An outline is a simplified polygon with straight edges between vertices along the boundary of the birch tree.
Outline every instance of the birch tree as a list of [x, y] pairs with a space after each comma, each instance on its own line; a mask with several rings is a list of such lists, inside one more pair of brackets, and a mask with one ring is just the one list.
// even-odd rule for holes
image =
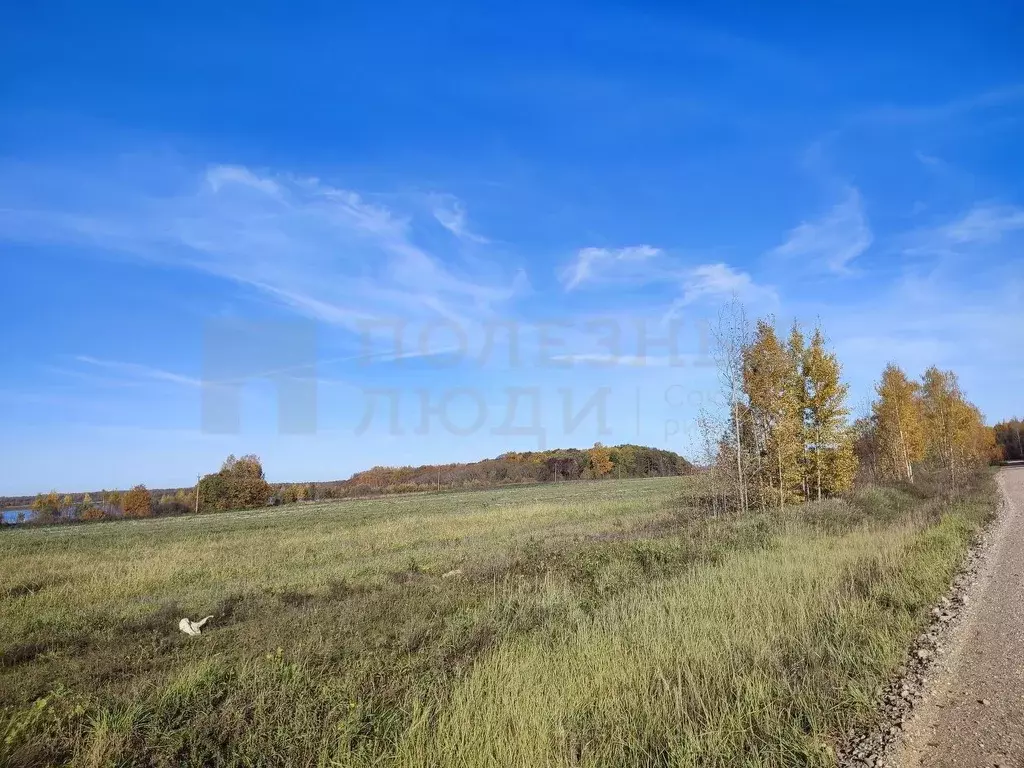
[[723, 449], [719, 455], [719, 464], [727, 463], [734, 481], [738, 510], [743, 513], [749, 510], [747, 480], [748, 437], [745, 427], [746, 404], [743, 389], [744, 352], [750, 341], [750, 330], [745, 310], [737, 298], [733, 299], [720, 310], [717, 324], [711, 329], [712, 357], [716, 366], [720, 391], [727, 415], [725, 421], [725, 432], [719, 439]]
[[758, 468], [755, 481], [762, 507], [772, 504], [780, 508], [799, 499], [801, 482], [802, 437], [803, 429], [798, 368], [788, 350], [780, 341], [771, 322], [762, 319], [757, 324], [754, 340], [744, 351], [744, 389], [749, 403]]
[[1024, 460], [1024, 422], [1015, 417], [1011, 419], [994, 425], [994, 434], [1001, 452], [998, 460], [1007, 460], [1011, 461]]
[[919, 385], [907, 377], [903, 370], [891, 362], [886, 368], [876, 389], [878, 398], [872, 405], [872, 415], [875, 425], [877, 445], [883, 477], [910, 482], [914, 481], [913, 465], [923, 458], [925, 449], [924, 428], [920, 403], [918, 399]]
[[799, 462], [800, 474], [800, 496], [804, 501], [810, 497], [808, 472], [809, 472], [808, 450], [809, 442], [807, 424], [808, 397], [807, 384], [803, 374], [803, 363], [806, 353], [806, 341], [800, 323], [794, 322], [788, 339], [787, 348], [794, 374], [792, 378], [793, 395], [798, 405], [800, 420], [800, 430], [799, 434], [800, 452]]
[[827, 350], [823, 330], [819, 327], [815, 331], [804, 356], [802, 371], [807, 393], [806, 426], [810, 440], [809, 457], [815, 497], [820, 501], [824, 496], [845, 492], [852, 487], [858, 461], [853, 449], [854, 436], [846, 421], [850, 411], [845, 403], [849, 387], [841, 381], [841, 367], [835, 354]]
[[943, 371], [932, 365], [923, 374], [920, 395], [921, 408], [926, 430], [926, 453], [944, 469], [951, 491], [955, 492], [957, 487], [956, 444], [958, 440], [957, 429], [957, 421], [955, 417], [956, 403], [960, 398], [958, 381], [955, 373], [951, 371]]

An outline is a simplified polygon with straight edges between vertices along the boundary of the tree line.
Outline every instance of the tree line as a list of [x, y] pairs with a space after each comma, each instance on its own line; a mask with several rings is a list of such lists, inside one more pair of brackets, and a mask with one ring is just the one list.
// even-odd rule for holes
[[688, 474], [695, 471], [692, 464], [676, 452], [629, 444], [608, 447], [597, 442], [591, 449], [559, 449], [531, 452], [508, 452], [497, 457], [476, 462], [397, 467], [380, 466], [354, 474], [348, 481], [321, 485], [318, 491], [326, 497], [338, 498], [444, 489], [471, 489], [506, 485], [611, 478], [634, 478]]
[[1003, 459], [996, 428], [986, 426], [981, 411], [965, 397], [955, 373], [930, 366], [918, 380], [911, 379], [898, 365], [890, 364], [886, 368], [878, 385], [870, 416], [858, 422], [858, 450], [867, 471], [874, 477], [890, 481], [915, 482], [917, 467], [937, 473], [944, 485], [955, 493], [979, 465]]
[[27, 520], [22, 516], [16, 523], [28, 522], [40, 525], [68, 522], [90, 522], [114, 519], [134, 519], [185, 514], [196, 511], [203, 512], [220, 511], [264, 506], [272, 499], [272, 488], [266, 481], [260, 459], [252, 454], [238, 458], [230, 454], [219, 471], [202, 477], [196, 487], [176, 489], [155, 493], [148, 490], [145, 485], [137, 485], [124, 492], [117, 490], [78, 494], [61, 494], [56, 491], [37, 495], [30, 504], [31, 519]]
[[720, 389], [717, 408], [704, 408], [698, 420], [704, 458], [709, 468], [711, 503], [716, 509], [746, 511], [756, 508], [763, 510], [841, 495], [851, 490], [858, 476], [891, 481], [915, 482], [915, 466], [936, 472], [947, 489], [955, 494], [978, 465], [1000, 459], [996, 431], [986, 426], [980, 410], [965, 398], [955, 372], [929, 367], [918, 381], [912, 380], [895, 364], [888, 365], [878, 383], [870, 415], [851, 423], [847, 384], [842, 380], [842, 366], [819, 325], [808, 336], [795, 321], [784, 339], [772, 318], [760, 319], [751, 328], [741, 304], [735, 302], [723, 311], [713, 332], [714, 354]]
[[1001, 459], [1007, 461], [1024, 461], [1024, 437], [1022, 433], [1024, 429], [1024, 422], [1015, 417], [1007, 421], [995, 424], [993, 428]]
[[553, 482], [611, 477], [624, 478], [678, 475], [694, 472], [695, 468], [680, 455], [670, 451], [634, 445], [605, 446], [597, 442], [591, 449], [561, 449], [537, 452], [507, 453], [496, 458], [468, 463], [393, 467], [379, 466], [353, 474], [348, 480], [316, 483], [284, 483], [273, 486], [266, 482], [260, 462], [257, 456], [228, 457], [219, 472], [203, 477], [199, 484], [199, 512], [216, 511], [309, 501], [365, 497], [401, 493], [481, 488], [515, 484]]
[[[31, 522], [37, 524], [50, 524], [60, 522], [88, 522], [109, 519], [132, 518], [144, 518], [159, 515], [171, 515], [182, 514], [190, 509], [192, 492], [181, 488], [174, 492], [164, 492], [158, 495], [148, 490], [145, 485], [137, 485], [124, 492], [117, 490], [78, 494], [61, 494], [55, 491], [37, 495], [30, 503]], [[22, 519], [17, 522], [28, 522]]]
[[408, 467], [377, 467], [354, 474], [349, 480], [317, 483], [285, 483], [274, 486], [268, 483], [258, 455], [228, 456], [218, 471], [202, 477], [195, 488], [151, 492], [142, 484], [123, 492], [117, 490], [71, 495], [54, 491], [36, 496], [31, 503], [32, 519], [16, 521], [44, 525], [62, 522], [80, 522], [226, 511], [307, 501], [374, 496], [385, 494], [492, 487], [513, 484], [555, 482], [612, 477], [626, 478], [681, 475], [696, 471], [692, 464], [675, 452], [635, 445], [605, 446], [598, 442], [591, 449], [560, 449], [536, 452], [512, 452], [478, 462]]

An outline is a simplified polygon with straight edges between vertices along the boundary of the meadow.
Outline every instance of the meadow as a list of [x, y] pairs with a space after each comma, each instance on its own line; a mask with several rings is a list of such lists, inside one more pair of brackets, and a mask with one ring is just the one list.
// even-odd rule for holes
[[[963, 498], [952, 502], [913, 488], [867, 488], [851, 497], [739, 517], [710, 517], [692, 502], [700, 496], [701, 477], [612, 480], [351, 500], [218, 514], [0, 531], [0, 764], [146, 765], [533, 766], [830, 766], [838, 738], [869, 721], [881, 687], [897, 670], [933, 604], [947, 587], [973, 536], [995, 507], [995, 486], [986, 474]], [[214, 616], [201, 638], [177, 630], [180, 617]]]

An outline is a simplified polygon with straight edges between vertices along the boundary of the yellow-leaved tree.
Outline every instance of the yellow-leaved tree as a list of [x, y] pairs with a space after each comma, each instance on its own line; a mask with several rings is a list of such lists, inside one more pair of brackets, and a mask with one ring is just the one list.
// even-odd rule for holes
[[112, 509], [117, 510], [121, 505], [121, 496], [120, 492], [116, 490], [111, 491], [106, 493], [104, 500]]
[[78, 519], [84, 521], [92, 521], [99, 520], [104, 518], [104, 513], [102, 509], [96, 506], [90, 494], [86, 493], [79, 508]]
[[1024, 421], [1014, 418], [995, 424], [993, 428], [994, 434], [999, 450], [996, 460], [1024, 460]]
[[799, 378], [799, 373], [788, 350], [780, 341], [771, 322], [758, 320], [753, 341], [744, 349], [743, 388], [747, 398], [755, 445], [753, 475], [753, 484], [762, 507], [772, 506], [783, 507], [800, 499], [801, 465], [803, 450], [802, 434], [803, 430]]
[[807, 396], [805, 422], [809, 443], [808, 468], [814, 497], [818, 499], [851, 490], [857, 469], [857, 460], [854, 450], [854, 434], [847, 422], [849, 410], [846, 404], [848, 386], [841, 381], [841, 366], [835, 354], [827, 350], [824, 334], [819, 326], [815, 331], [804, 355], [802, 370]]
[[596, 442], [592, 448], [588, 451], [589, 457], [590, 468], [593, 474], [594, 478], [599, 478], [610, 473], [614, 466], [611, 458], [609, 449], [599, 442]]
[[880, 472], [888, 479], [914, 482], [913, 465], [923, 458], [925, 450], [924, 428], [918, 395], [919, 385], [907, 377], [903, 370], [891, 362], [886, 368], [876, 389], [878, 398], [872, 405], [872, 414], [875, 428]]
[[994, 430], [986, 426], [981, 411], [964, 397], [956, 374], [951, 371], [943, 371], [932, 365], [923, 375], [920, 399], [925, 428], [926, 455], [942, 467], [952, 492], [956, 492], [972, 468], [998, 458], [998, 450]]
[[35, 513], [34, 520], [39, 523], [50, 523], [55, 521], [60, 511], [61, 498], [55, 490], [44, 495], [38, 494], [32, 505], [32, 509]]
[[959, 461], [960, 449], [969, 439], [969, 415], [965, 410], [965, 405], [956, 374], [951, 371], [943, 371], [932, 365], [923, 373], [920, 397], [921, 407], [926, 429], [926, 452], [928, 457], [943, 468], [951, 491], [956, 491], [960, 474]]
[[994, 428], [984, 424], [984, 417], [980, 410], [972, 404], [968, 403], [971, 413], [969, 418], [970, 424], [970, 435], [968, 444], [963, 452], [963, 459], [966, 464], [978, 466], [1002, 460], [1003, 452], [998, 442]]

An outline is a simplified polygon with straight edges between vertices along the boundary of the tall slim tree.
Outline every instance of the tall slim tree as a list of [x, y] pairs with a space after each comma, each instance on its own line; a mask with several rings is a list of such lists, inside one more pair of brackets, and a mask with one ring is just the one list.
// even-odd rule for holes
[[845, 403], [849, 387], [841, 381], [841, 367], [835, 354], [827, 350], [823, 330], [818, 326], [805, 353], [802, 371], [807, 393], [806, 427], [812, 443], [810, 447], [810, 462], [815, 495], [818, 500], [828, 495], [844, 492], [851, 489], [856, 472], [857, 460], [853, 448], [854, 436], [846, 421], [850, 411]]
[[803, 451], [801, 402], [798, 396], [798, 371], [788, 350], [780, 341], [771, 322], [761, 319], [757, 324], [753, 342], [744, 351], [744, 389], [749, 405], [758, 465], [755, 483], [763, 507], [772, 504], [780, 508], [798, 499], [801, 480], [801, 460]]
[[957, 470], [956, 447], [959, 440], [957, 411], [958, 403], [961, 399], [957, 377], [952, 371], [943, 371], [932, 365], [924, 372], [920, 394], [922, 413], [926, 428], [926, 451], [945, 471], [951, 491], [955, 492], [957, 487]]
[[803, 375], [803, 363], [806, 353], [806, 341], [801, 327], [798, 322], [794, 321], [787, 344], [787, 348], [790, 358], [793, 372], [792, 383], [794, 390], [794, 397], [798, 404], [800, 417], [800, 429], [799, 440], [801, 448], [799, 461], [800, 465], [800, 498], [806, 500], [809, 496], [809, 473], [808, 447], [810, 443], [807, 426], [808, 394], [806, 381]]
[[[722, 430], [718, 435], [706, 436], [716, 441], [720, 448], [715, 466], [717, 476], [725, 473], [727, 464], [733, 481], [729, 484], [735, 489], [737, 509], [743, 514], [749, 509], [747, 479], [750, 442], [746, 433], [746, 406], [743, 390], [744, 349], [748, 346], [750, 339], [749, 323], [742, 303], [735, 297], [720, 311], [717, 324], [709, 332], [713, 343], [711, 352], [717, 369], [719, 383], [727, 413]], [[717, 419], [704, 419], [705, 428], [714, 429]]]
[[875, 425], [877, 445], [884, 477], [914, 482], [913, 465], [923, 458], [925, 449], [924, 428], [918, 395], [919, 385], [907, 377], [903, 370], [891, 362], [886, 368], [876, 389], [878, 398], [872, 405], [872, 414]]

